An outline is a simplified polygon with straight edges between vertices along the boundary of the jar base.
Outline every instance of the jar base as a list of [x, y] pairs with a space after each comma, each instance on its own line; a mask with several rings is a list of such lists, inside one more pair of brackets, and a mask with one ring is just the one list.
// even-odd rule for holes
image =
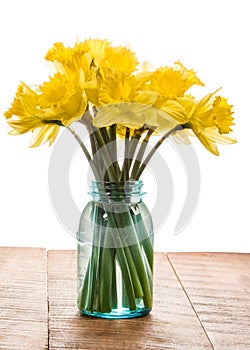
[[94, 312], [96, 311], [90, 312], [92, 311], [82, 310], [81, 313], [82, 315], [91, 316], [91, 317], [107, 319], [113, 320], [122, 319], [134, 318], [139, 317], [143, 317], [149, 314], [151, 310], [152, 309], [148, 309], [145, 308], [141, 309], [134, 310], [126, 309], [115, 309], [108, 313]]

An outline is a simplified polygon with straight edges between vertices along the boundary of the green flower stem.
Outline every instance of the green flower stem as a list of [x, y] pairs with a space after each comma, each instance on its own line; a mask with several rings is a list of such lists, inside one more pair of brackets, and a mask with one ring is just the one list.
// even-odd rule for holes
[[144, 305], [147, 309], [152, 307], [152, 303], [151, 282], [151, 276], [148, 275], [146, 267], [141, 252], [141, 247], [137, 244], [129, 247], [136, 267], [137, 267], [137, 269], [141, 284], [143, 291], [143, 295]]
[[[78, 294], [78, 306], [80, 310], [84, 309], [86, 307], [88, 294], [89, 284], [89, 280], [90, 268], [91, 260], [89, 260], [85, 275], [83, 284], [81, 290], [80, 288], [80, 292]], [[93, 255], [93, 252], [92, 253]]]
[[151, 241], [151, 240], [149, 237], [145, 239], [141, 242], [142, 247], [143, 246], [145, 254], [146, 254], [147, 260], [151, 271], [153, 271], [153, 258], [154, 254], [153, 247]]
[[100, 249], [103, 232], [103, 227], [105, 230], [105, 223], [102, 218], [103, 218], [103, 214], [98, 206], [94, 206], [92, 210], [92, 215], [95, 219], [93, 230], [94, 230], [93, 235], [94, 233], [93, 241], [91, 257], [89, 261], [82, 289], [81, 296], [79, 301], [80, 309], [86, 307], [87, 310], [92, 311], [95, 301], [95, 293], [98, 288], [98, 280], [99, 270], [101, 258], [101, 251]]
[[80, 295], [78, 297], [79, 308], [81, 311], [84, 307], [85, 308], [89, 311], [93, 311], [94, 297], [95, 290], [96, 286], [95, 284], [97, 277], [97, 273], [96, 275], [97, 270], [98, 262], [97, 256], [99, 256], [99, 249], [94, 249], [98, 247], [93, 247], [93, 248], [90, 260], [89, 260], [84, 280]]
[[133, 285], [131, 278], [131, 274], [130, 271], [131, 271], [128, 265], [128, 261], [123, 248], [116, 248], [116, 252], [117, 256], [120, 266], [122, 274], [122, 278], [125, 286], [126, 286], [126, 293], [129, 306], [130, 310], [136, 310], [136, 306], [135, 295]]
[[127, 294], [127, 288], [125, 284], [124, 280], [122, 280], [122, 305], [125, 309], [129, 304]]
[[117, 157], [117, 150], [116, 133], [116, 128], [117, 128], [116, 124], [112, 124], [114, 125], [111, 125], [109, 131], [111, 146], [111, 158], [113, 161], [113, 165], [114, 163], [115, 170], [117, 174], [120, 174], [120, 169]]
[[116, 309], [118, 305], [117, 294], [118, 290], [117, 292], [116, 274], [116, 252], [114, 249], [114, 259], [113, 263], [112, 282], [112, 308], [115, 309]]
[[141, 241], [141, 245], [143, 248], [151, 271], [153, 271], [153, 257], [154, 253], [152, 244], [151, 239], [152, 239], [145, 226], [144, 221], [140, 213], [138, 213], [133, 219], [135, 224], [136, 232], [137, 230], [138, 237], [146, 237]]
[[[126, 235], [135, 242], [137, 241], [138, 237], [130, 211], [126, 211], [121, 213], [111, 211], [106, 208], [101, 209], [98, 207], [98, 212], [95, 218], [97, 226], [95, 224], [92, 252], [87, 269], [83, 286], [79, 300], [80, 309], [86, 308], [87, 310], [105, 313], [111, 312], [112, 308], [117, 304], [117, 298], [113, 296], [117, 293], [115, 281], [116, 277], [115, 268], [117, 258], [121, 270], [123, 283], [124, 283], [123, 291], [127, 293], [123, 295], [123, 306], [128, 307], [132, 310], [136, 310], [136, 298], [143, 298], [145, 307], [151, 308], [152, 304], [152, 279], [151, 270], [149, 271], [146, 263], [142, 249], [145, 249], [138, 243], [130, 245], [127, 240]], [[108, 216], [108, 227], [104, 228], [103, 215], [104, 211]], [[113, 245], [118, 247], [112, 247], [110, 239], [113, 240]], [[99, 241], [100, 247], [97, 246]], [[117, 240], [116, 245], [114, 239]]]
[[[118, 243], [122, 248], [118, 248], [117, 250], [123, 249], [126, 257], [126, 265], [123, 265], [123, 261], [119, 261], [121, 268], [124, 273], [125, 269], [125, 266], [128, 266], [129, 271], [128, 271], [131, 277], [132, 287], [134, 291], [135, 297], [139, 298], [143, 296], [145, 307], [151, 308], [152, 304], [152, 290], [151, 292], [152, 281], [151, 270], [149, 274], [144, 259], [142, 252], [142, 248], [139, 243], [137, 232], [135, 228], [135, 224], [131, 216], [130, 207], [128, 204], [127, 211], [120, 212], [109, 212], [109, 218], [112, 227], [117, 227], [117, 232], [119, 241]], [[126, 237], [133, 241], [138, 243], [131, 245], [129, 241], [127, 241]], [[148, 264], [152, 267], [152, 256], [150, 256]], [[150, 255], [149, 250], [149, 242], [147, 242], [147, 250], [148, 256]], [[131, 293], [129, 293], [128, 296], [129, 303], [131, 304]], [[128, 286], [128, 281], [125, 285]]]
[[[99, 286], [99, 303], [100, 307], [98, 311], [105, 313], [107, 313], [111, 312], [112, 308], [112, 295], [113, 277], [114, 265], [115, 261], [114, 259], [115, 253], [114, 249], [107, 247], [102, 247], [101, 249], [102, 251], [100, 267]], [[109, 235], [108, 231], [107, 229], [106, 235]]]
[[100, 147], [96, 140], [95, 133], [96, 135], [96, 130], [93, 126], [91, 122], [82, 119], [78, 121], [87, 128], [89, 134], [91, 146], [93, 161], [95, 163], [96, 167], [98, 170], [99, 179], [102, 179], [103, 159], [101, 158], [99, 153], [97, 152]]
[[100, 132], [102, 136], [104, 142], [107, 146], [110, 142], [110, 136], [107, 131], [106, 127], [103, 127], [98, 129]]
[[165, 134], [156, 144], [145, 159], [139, 168], [134, 178], [134, 179], [138, 180], [149, 162], [156, 151], [169, 136], [176, 131], [181, 130], [184, 128], [180, 125], [178, 125], [176, 126]]
[[132, 284], [134, 291], [135, 297], [138, 298], [142, 297], [143, 295], [143, 290], [140, 281], [139, 275], [137, 269], [137, 267], [134, 262], [130, 249], [130, 247], [123, 247], [124, 251], [127, 261], [131, 277]]
[[115, 248], [117, 259], [119, 263], [122, 274], [122, 278], [126, 287], [126, 293], [129, 306], [130, 310], [136, 310], [136, 303], [135, 299], [136, 297], [135, 290], [137, 290], [138, 276], [130, 253], [128, 247], [123, 247], [120, 235], [119, 228], [120, 227], [117, 221], [117, 214], [107, 210], [106, 212], [108, 216], [108, 220], [113, 230], [115, 229], [119, 247]]
[[102, 149], [103, 154], [104, 152], [103, 158], [106, 170], [107, 170], [109, 181], [114, 182], [116, 182], [119, 177], [119, 174], [117, 174], [113, 164], [111, 156], [109, 152], [108, 146], [105, 142], [104, 140], [106, 137], [106, 132], [104, 132], [104, 128], [100, 129], [95, 130], [95, 135], [96, 141], [98, 145], [98, 149]]
[[79, 144], [85, 155], [89, 163], [94, 175], [96, 179], [99, 179], [99, 174], [98, 170], [87, 149], [83, 142], [74, 130], [69, 126], [67, 126], [67, 128], [72, 134], [75, 138]]
[[89, 134], [91, 146], [92, 152], [93, 157], [97, 151], [97, 147], [95, 142], [94, 133], [94, 132], [92, 124], [90, 124], [86, 126]]
[[134, 223], [132, 219], [129, 210], [119, 214], [118, 220], [119, 222], [119, 227], [125, 227], [128, 232], [126, 236], [128, 236], [130, 241], [132, 237], [138, 242], [130, 246], [124, 239], [123, 241], [125, 245], [127, 243], [127, 247], [131, 254], [134, 263], [130, 266], [135, 266], [138, 274], [143, 292], [144, 306], [150, 308], [152, 305], [151, 284], [149, 280], [149, 276], [145, 265], [144, 260], [142, 253], [141, 246], [139, 245], [137, 233], [135, 229]]
[[134, 179], [136, 178], [136, 175], [140, 166], [142, 162], [143, 157], [147, 147], [149, 140], [151, 136], [154, 132], [154, 129], [149, 129], [147, 134], [144, 139], [141, 145], [136, 158], [134, 162], [133, 169], [132, 168], [131, 178]]
[[121, 181], [127, 181], [129, 178], [129, 145], [130, 133], [130, 129], [126, 127], [125, 143], [124, 158], [123, 167], [122, 169], [123, 171], [121, 175]]
[[[121, 214], [122, 216], [127, 213], [126, 212], [122, 213], [119, 213], [107, 212], [110, 220], [111, 224], [116, 231], [116, 234], [117, 244], [119, 248], [116, 248], [116, 251], [120, 253], [121, 249], [123, 251], [121, 255], [117, 253], [120, 266], [122, 271], [125, 271], [125, 269], [128, 269], [128, 273], [130, 276], [131, 289], [133, 288], [135, 296], [135, 297], [140, 298], [143, 294], [143, 292], [141, 286], [138, 272], [130, 251], [129, 247], [123, 237], [124, 235], [124, 229], [122, 226], [122, 224], [120, 216]], [[120, 265], [124, 264], [123, 260], [123, 256], [127, 257], [126, 258], [126, 263], [125, 267]]]
[[140, 139], [142, 135], [142, 129], [139, 129], [133, 134], [130, 141], [129, 150], [129, 169], [132, 163], [133, 158], [137, 147]]
[[99, 177], [102, 178], [102, 174], [101, 169], [103, 169], [103, 160], [97, 152], [98, 148], [98, 146], [96, 142], [95, 136], [94, 134], [95, 132], [93, 128], [92, 124], [88, 124], [90, 125], [87, 125], [87, 129], [89, 133], [90, 140], [92, 152], [93, 161], [96, 165], [96, 167], [98, 170]]
[[[127, 157], [127, 161], [125, 162], [126, 157], [124, 160], [122, 169], [121, 174], [120, 181], [124, 181], [125, 177], [125, 172], [129, 173], [131, 168], [132, 160], [134, 156], [137, 146], [141, 137], [142, 133], [141, 129], [140, 129], [133, 135], [132, 136], [129, 142], [129, 145], [126, 145], [127, 134], [126, 132], [125, 145], [125, 149], [128, 148], [128, 152], [126, 149], [125, 152]], [[126, 170], [125, 168], [126, 166]]]
[[98, 152], [98, 151], [101, 147], [98, 143], [96, 139], [96, 131], [93, 130], [93, 126], [91, 124], [91, 132], [90, 136], [91, 144], [93, 144], [92, 150], [93, 156], [93, 160], [97, 165], [98, 170], [99, 174], [99, 178], [100, 180], [104, 178], [106, 172], [104, 164], [104, 160], [102, 156], [101, 157], [101, 152]]
[[[119, 225], [121, 218], [117, 217], [118, 213], [107, 212], [109, 219], [110, 226], [115, 225], [115, 226], [111, 228], [117, 232], [115, 235], [118, 240], [118, 248], [111, 248], [106, 245], [113, 233], [114, 232], [109, 232], [109, 228], [101, 233], [102, 237], [100, 247], [93, 245], [91, 258], [90, 259], [85, 277], [85, 279], [81, 293], [79, 305], [81, 309], [85, 307], [90, 311], [94, 310], [98, 312], [103, 312], [107, 313], [111, 311], [112, 307], [117, 304], [117, 297], [114, 298], [114, 293], [116, 296], [115, 273], [115, 255], [120, 266], [122, 274], [122, 278], [126, 287], [126, 298], [129, 308], [133, 311], [136, 307], [136, 298], [144, 297], [145, 292], [142, 290], [140, 274], [142, 270], [141, 265], [139, 270], [132, 255], [130, 246], [123, 246], [125, 243], [122, 237], [124, 230]], [[141, 256], [140, 247], [133, 247], [133, 254]], [[100, 232], [95, 230], [94, 234], [99, 236], [94, 238], [94, 244], [99, 238]], [[99, 228], [102, 223], [100, 221], [98, 225]], [[144, 282], [144, 289], [145, 287], [145, 280]], [[138, 249], [137, 253], [135, 249]], [[98, 295], [98, 301], [96, 298]]]

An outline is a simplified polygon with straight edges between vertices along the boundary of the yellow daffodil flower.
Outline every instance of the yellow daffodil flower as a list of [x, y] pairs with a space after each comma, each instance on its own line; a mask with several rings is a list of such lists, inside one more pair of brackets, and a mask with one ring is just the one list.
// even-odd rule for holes
[[55, 74], [53, 78], [50, 78], [50, 81], [45, 83], [38, 88], [41, 92], [38, 99], [39, 107], [44, 111], [47, 120], [52, 120], [56, 119], [61, 121], [63, 125], [67, 126], [73, 122], [81, 118], [86, 109], [87, 105], [87, 99], [86, 95], [84, 91], [84, 78], [80, 73], [78, 76], [65, 74], [61, 74], [57, 73], [59, 74]]
[[82, 42], [77, 41], [73, 47], [66, 47], [62, 42], [57, 42], [48, 51], [45, 58], [53, 64], [56, 72], [48, 81], [42, 84], [35, 90], [22, 83], [19, 87], [11, 107], [4, 115], [12, 129], [11, 134], [21, 134], [31, 131], [33, 135], [33, 146], [37, 146], [45, 142], [53, 143], [61, 126], [69, 127], [72, 122], [80, 120], [86, 125], [98, 128], [110, 127], [115, 124], [121, 135], [126, 134], [126, 128], [130, 128], [131, 134], [137, 130], [145, 131], [151, 128], [155, 132], [149, 134], [168, 134], [171, 130], [184, 128], [183, 137], [187, 141], [186, 130], [196, 135], [205, 147], [214, 154], [219, 155], [216, 142], [229, 143], [237, 142], [230, 134], [233, 123], [232, 108], [224, 97], [216, 96], [217, 91], [206, 96], [198, 103], [192, 95], [187, 95], [187, 91], [194, 85], [204, 85], [193, 69], [188, 69], [178, 60], [172, 67], [164, 66], [156, 69], [146, 61], [140, 66], [135, 54], [127, 47], [119, 46], [115, 47], [106, 39], [88, 39]]
[[108, 104], [122, 102], [128, 102], [135, 101], [137, 95], [139, 91], [139, 85], [135, 77], [125, 74], [120, 73], [109, 77], [105, 79], [99, 90], [99, 105]]
[[194, 105], [193, 109], [190, 113], [189, 120], [185, 127], [190, 128], [198, 138], [205, 147], [212, 153], [216, 155], [219, 155], [218, 149], [216, 143], [221, 143], [225, 144], [230, 143], [234, 143], [236, 142], [235, 138], [231, 135], [225, 135], [232, 131], [230, 127], [233, 125], [232, 110], [232, 106], [228, 104], [226, 99], [219, 96], [215, 97], [216, 92], [209, 94], [202, 98], [198, 104]]
[[154, 127], [158, 126], [156, 109], [152, 107], [158, 96], [158, 94], [152, 91], [139, 91], [140, 86], [135, 76], [131, 76], [124, 73], [123, 74], [119, 73], [105, 80], [99, 91], [99, 105], [96, 106], [97, 112], [92, 124], [96, 127], [104, 127], [116, 124], [124, 126], [133, 129], [138, 129], [145, 125]]
[[106, 73], [107, 74], [109, 70], [112, 73], [131, 73], [135, 71], [139, 63], [134, 53], [129, 49], [128, 48], [119, 46], [120, 47], [111, 47], [111, 46], [106, 49], [106, 54], [104, 58], [103, 63], [101, 67]]
[[71, 77], [57, 73], [50, 81], [43, 84], [35, 91], [30, 88], [25, 84], [21, 84], [18, 89], [12, 106], [5, 114], [9, 124], [13, 129], [10, 134], [22, 134], [32, 130], [34, 136], [32, 146], [37, 146], [47, 141], [53, 143], [59, 130], [60, 125], [68, 126], [72, 122], [81, 118], [86, 109], [87, 103], [87, 99], [83, 89], [80, 77], [77, 79], [75, 75]]
[[176, 67], [163, 67], [158, 69], [152, 74], [151, 79], [150, 89], [159, 93], [160, 95], [169, 99], [175, 99], [179, 97], [183, 97], [186, 92], [191, 86], [195, 84], [203, 86], [204, 84], [197, 78], [196, 73], [192, 70], [187, 70], [180, 62], [176, 62]]
[[73, 48], [69, 47], [65, 47], [62, 42], [56, 42], [51, 49], [49, 49], [45, 57], [46, 60], [53, 62], [57, 72], [62, 73], [66, 72], [70, 74], [74, 73], [79, 74], [79, 69], [84, 73], [84, 77], [85, 81], [91, 79], [92, 73], [91, 65], [92, 59], [90, 55], [86, 50], [83, 44], [77, 42]]
[[229, 128], [234, 124], [233, 122], [232, 113], [233, 115], [232, 109], [232, 105], [227, 104], [227, 99], [223, 97], [217, 96], [214, 101], [213, 104], [213, 115], [216, 121], [216, 125], [220, 134], [228, 134], [233, 129]]
[[86, 39], [82, 44], [82, 49], [90, 55], [91, 61], [93, 60], [95, 65], [98, 67], [100, 67], [102, 63], [106, 60], [106, 52], [109, 47], [110, 47], [110, 43], [108, 40], [96, 39]]
[[50, 145], [53, 143], [59, 131], [60, 127], [58, 124], [46, 123], [44, 112], [38, 108], [38, 93], [33, 90], [26, 85], [22, 83], [18, 87], [15, 98], [10, 109], [5, 113], [8, 123], [12, 128], [9, 134], [15, 135], [19, 135], [31, 131], [33, 132], [33, 142], [31, 143], [31, 147], [37, 146], [48, 141]]

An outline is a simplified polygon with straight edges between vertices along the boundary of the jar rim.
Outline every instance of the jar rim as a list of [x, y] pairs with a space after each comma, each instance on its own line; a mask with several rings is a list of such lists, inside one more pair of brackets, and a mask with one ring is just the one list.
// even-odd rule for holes
[[118, 185], [135, 184], [143, 184], [143, 181], [139, 179], [140, 180], [136, 180], [130, 179], [126, 181], [107, 181], [93, 180], [92, 179], [91, 184], [111, 184]]
[[143, 180], [132, 180], [116, 182], [112, 181], [97, 181], [93, 180], [90, 186], [90, 190], [89, 194], [91, 195], [94, 200], [107, 203], [113, 202], [118, 203], [116, 202], [122, 203], [120, 202], [132, 203], [141, 202], [142, 196], [146, 193], [142, 192]]

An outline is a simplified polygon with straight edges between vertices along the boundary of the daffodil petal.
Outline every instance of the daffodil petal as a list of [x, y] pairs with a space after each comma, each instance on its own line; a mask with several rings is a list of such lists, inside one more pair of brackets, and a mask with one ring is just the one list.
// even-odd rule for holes
[[207, 136], [202, 133], [198, 134], [196, 134], [196, 135], [200, 141], [205, 147], [205, 148], [213, 154], [215, 155], [219, 155], [219, 152], [216, 143], [210, 140]]
[[218, 143], [225, 144], [232, 144], [237, 143], [237, 142], [236, 138], [232, 135], [226, 134], [220, 134], [215, 127], [210, 127], [212, 128], [206, 128], [205, 131], [206, 136], [211, 140]]
[[99, 106], [98, 111], [93, 121], [93, 125], [98, 128], [103, 127], [109, 126], [115, 124], [120, 124], [129, 127], [133, 129], [138, 129], [145, 125], [150, 126], [156, 126], [157, 120], [155, 108], [144, 104], [134, 103], [121, 103], [119, 104], [114, 104]]
[[52, 140], [54, 141], [59, 131], [59, 128], [61, 128], [57, 125], [49, 124], [45, 125], [45, 126], [34, 130], [33, 133], [30, 146], [31, 148], [36, 147], [48, 141]]
[[151, 105], [153, 105], [157, 99], [158, 95], [156, 92], [152, 91], [140, 91], [138, 94], [137, 99], [136, 97], [136, 102], [140, 104]]
[[185, 109], [176, 101], [172, 100], [168, 100], [163, 104], [161, 105], [159, 109], [166, 113], [167, 118], [172, 117], [174, 120], [175, 118], [176, 123], [182, 124], [186, 123], [188, 119], [187, 118], [185, 111]]

